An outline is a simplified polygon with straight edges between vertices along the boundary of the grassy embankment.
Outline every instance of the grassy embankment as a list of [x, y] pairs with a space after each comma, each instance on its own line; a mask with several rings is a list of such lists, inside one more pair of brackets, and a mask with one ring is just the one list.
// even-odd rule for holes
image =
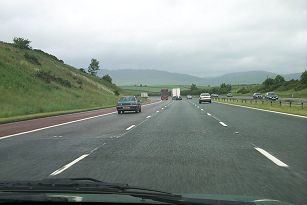
[[114, 85], [97, 77], [84, 73], [71, 66], [65, 64], [55, 57], [38, 50], [21, 49], [17, 48], [10, 44], [0, 42], [0, 123], [38, 117], [54, 115], [84, 110], [114, 106], [116, 102], [117, 98], [112, 92], [119, 89]]

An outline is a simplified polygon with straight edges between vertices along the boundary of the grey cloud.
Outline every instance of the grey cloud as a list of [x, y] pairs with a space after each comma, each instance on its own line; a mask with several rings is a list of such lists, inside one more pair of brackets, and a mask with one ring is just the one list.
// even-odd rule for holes
[[307, 61], [307, 31], [306, 27], [307, 7], [306, 1], [300, 0], [294, 1], [256, 0], [248, 1], [242, 0], [206, 1], [198, 0], [190, 1], [169, 0], [163, 1], [153, 0], [149, 1], [135, 0], [127, 1], [123, 0], [107, 1], [78, 1], [68, 0], [64, 1], [40, 0], [23, 1], [15, 0], [1, 0], [0, 5], [0, 40], [11, 41], [14, 36], [23, 36], [32, 40], [32, 46], [54, 54], [68, 63], [78, 67], [87, 67], [91, 57], [98, 58], [102, 63], [104, 68], [113, 69], [133, 68], [138, 69], [154, 69], [193, 74], [200, 76], [215, 75], [232, 72], [250, 70], [264, 70], [283, 73], [298, 72], [306, 69]]

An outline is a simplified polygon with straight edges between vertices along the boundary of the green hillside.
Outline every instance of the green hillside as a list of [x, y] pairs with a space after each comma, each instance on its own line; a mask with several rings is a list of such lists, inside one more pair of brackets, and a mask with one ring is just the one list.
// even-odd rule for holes
[[0, 121], [9, 118], [15, 118], [18, 116], [31, 115], [41, 113], [45, 113], [74, 110], [87, 109], [113, 106], [117, 98], [112, 91], [119, 90], [116, 86], [99, 78], [82, 72], [64, 63], [56, 57], [39, 50], [21, 49], [15, 47], [11, 44], [0, 42]]

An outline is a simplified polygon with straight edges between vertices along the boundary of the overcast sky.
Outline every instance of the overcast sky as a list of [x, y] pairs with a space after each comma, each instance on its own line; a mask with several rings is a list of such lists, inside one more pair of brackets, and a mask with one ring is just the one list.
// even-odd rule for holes
[[153, 69], [190, 74], [204, 77], [239, 71], [260, 70], [281, 73], [301, 72], [307, 68], [307, 0], [301, 0], [226, 0], [222, 1], [190, 0], [181, 1], [177, 0], [111, 0], [107, 1], [97, 0], [57, 0], [0, 0], [0, 40], [11, 42], [14, 36], [25, 37], [32, 41], [32, 47], [41, 49], [57, 56], [69, 64], [79, 68], [88, 66], [91, 58], [97, 58], [101, 63], [102, 68], [109, 69]]

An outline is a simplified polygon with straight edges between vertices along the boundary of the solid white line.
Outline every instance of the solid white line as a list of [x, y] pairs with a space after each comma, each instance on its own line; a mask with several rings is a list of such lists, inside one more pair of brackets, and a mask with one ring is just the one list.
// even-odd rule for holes
[[209, 116], [211, 116], [211, 114], [209, 113], [206, 114]]
[[116, 113], [118, 112], [110, 112], [112, 113], [108, 113], [95, 116], [85, 118], [77, 120], [67, 122], [54, 125], [45, 127], [32, 130], [19, 133], [14, 134], [1, 137], [0, 136], [0, 140], [2, 139], [9, 138], [15, 136], [21, 135], [34, 132], [43, 130], [56, 127], [60, 126], [74, 123], [83, 121], [99, 117], [105, 116]]
[[54, 176], [59, 174], [75, 164], [81, 160], [87, 157], [89, 154], [84, 154], [86, 155], [83, 155], [74, 160], [68, 164], [64, 166], [50, 174], [50, 176]]
[[[0, 136], [0, 140], [16, 136], [26, 134], [43, 130], [60, 126], [69, 124], [83, 121], [99, 117], [105, 116], [116, 113], [118, 112], [110, 112], [112, 113], [108, 113], [94, 116], [81, 119], [67, 122], [54, 125], [45, 127], [32, 130], [18, 133], [1, 137]], [[162, 102], [163, 101], [159, 101], [155, 102], [143, 105], [141, 106], [145, 106], [154, 104]], [[59, 116], [55, 116], [53, 117], [57, 117]], [[86, 112], [88, 112], [87, 110]]]
[[148, 116], [146, 117], [147, 119], [151, 117], [152, 116]]
[[219, 123], [223, 126], [226, 127], [228, 126], [224, 123], [220, 121]]
[[266, 151], [258, 147], [254, 147], [255, 149], [269, 159], [277, 165], [283, 167], [288, 167], [288, 165], [284, 163], [272, 155]]
[[290, 116], [303, 118], [307, 119], [307, 117], [305, 116], [298, 115], [294, 114], [286, 113], [276, 111], [268, 110], [257, 108], [240, 105], [230, 104], [229, 103], [215, 102], [216, 103], [229, 105], [234, 106], [246, 108], [251, 109], [257, 110], [261, 111], [274, 113], [279, 114], [286, 115]]
[[125, 130], [129, 130], [133, 128], [134, 127], [136, 126], [134, 125], [132, 125]]

